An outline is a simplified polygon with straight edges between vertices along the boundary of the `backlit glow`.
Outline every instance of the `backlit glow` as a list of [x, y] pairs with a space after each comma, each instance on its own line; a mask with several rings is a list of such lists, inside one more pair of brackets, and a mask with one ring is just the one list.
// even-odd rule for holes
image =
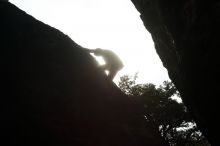
[[117, 75], [114, 81], [117, 82], [120, 76], [125, 74], [134, 75], [137, 71], [139, 76], [138, 81], [140, 83], [153, 83], [157, 85], [161, 84], [165, 80], [169, 80], [166, 69], [163, 66], [154, 48], [154, 45], [151, 36], [144, 27], [143, 23], [140, 18], [138, 12], [130, 0], [10, 0], [10, 2], [34, 17], [39, 20], [62, 31], [66, 34], [81, 46], [93, 49], [96, 48], [110, 49], [117, 53], [122, 60], [125, 66]]

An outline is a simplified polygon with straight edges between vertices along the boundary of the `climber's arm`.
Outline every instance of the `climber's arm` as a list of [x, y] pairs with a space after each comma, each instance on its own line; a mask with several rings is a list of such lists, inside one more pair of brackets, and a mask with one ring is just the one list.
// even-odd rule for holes
[[96, 51], [91, 49], [85, 48], [82, 49], [89, 53], [94, 53]]

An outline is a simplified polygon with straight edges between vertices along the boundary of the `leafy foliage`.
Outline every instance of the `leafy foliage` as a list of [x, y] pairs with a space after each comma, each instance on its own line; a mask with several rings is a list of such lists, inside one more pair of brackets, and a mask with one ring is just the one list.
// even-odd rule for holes
[[122, 76], [118, 85], [121, 90], [125, 93], [133, 100], [143, 109], [143, 113], [146, 119], [148, 125], [151, 130], [151, 134], [159, 134], [159, 136], [163, 137], [164, 141], [165, 141], [171, 145], [185, 146], [186, 145], [208, 145], [208, 143], [204, 137], [198, 129], [192, 118], [183, 103], [178, 102], [171, 97], [175, 96], [179, 96], [179, 94], [173, 83], [168, 81], [164, 81], [163, 85], [161, 85], [157, 88], [155, 85], [150, 83], [146, 84], [136, 84], [137, 75], [136, 73], [134, 77], [126, 75]]

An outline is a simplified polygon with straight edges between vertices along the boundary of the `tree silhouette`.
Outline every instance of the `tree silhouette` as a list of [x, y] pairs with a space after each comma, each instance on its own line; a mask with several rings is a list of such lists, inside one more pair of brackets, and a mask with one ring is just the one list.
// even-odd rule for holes
[[200, 132], [192, 118], [188, 112], [187, 109], [182, 102], [178, 102], [171, 97], [175, 96], [178, 97], [180, 96], [176, 88], [173, 83], [168, 81], [164, 81], [162, 85], [157, 88], [154, 84], [149, 83], [145, 84], [136, 84], [137, 74], [133, 76], [125, 75], [121, 77], [118, 85], [120, 89], [130, 97], [142, 110], [147, 122], [148, 127], [147, 128], [151, 130], [151, 134], [156, 136], [158, 134], [163, 137], [164, 141], [165, 141], [171, 145], [185, 146], [186, 145], [203, 145], [205, 146], [209, 145], [207, 141], [204, 136]]

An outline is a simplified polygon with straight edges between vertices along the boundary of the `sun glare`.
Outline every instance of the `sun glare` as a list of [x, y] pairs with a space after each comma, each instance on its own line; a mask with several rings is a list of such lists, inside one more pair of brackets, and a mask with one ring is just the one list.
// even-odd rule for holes
[[157, 85], [161, 84], [165, 80], [169, 80], [166, 69], [163, 66], [154, 48], [154, 45], [151, 36], [145, 28], [139, 16], [138, 12], [130, 1], [126, 0], [61, 0], [11, 0], [9, 1], [37, 19], [60, 30], [69, 36], [77, 43], [84, 47], [93, 49], [96, 48], [100, 48], [112, 50], [120, 57], [123, 62], [125, 67], [118, 73], [114, 81], [117, 82], [120, 76], [125, 75], [123, 74], [134, 75], [137, 71], [139, 76], [138, 82], [143, 83], [153, 83]]

